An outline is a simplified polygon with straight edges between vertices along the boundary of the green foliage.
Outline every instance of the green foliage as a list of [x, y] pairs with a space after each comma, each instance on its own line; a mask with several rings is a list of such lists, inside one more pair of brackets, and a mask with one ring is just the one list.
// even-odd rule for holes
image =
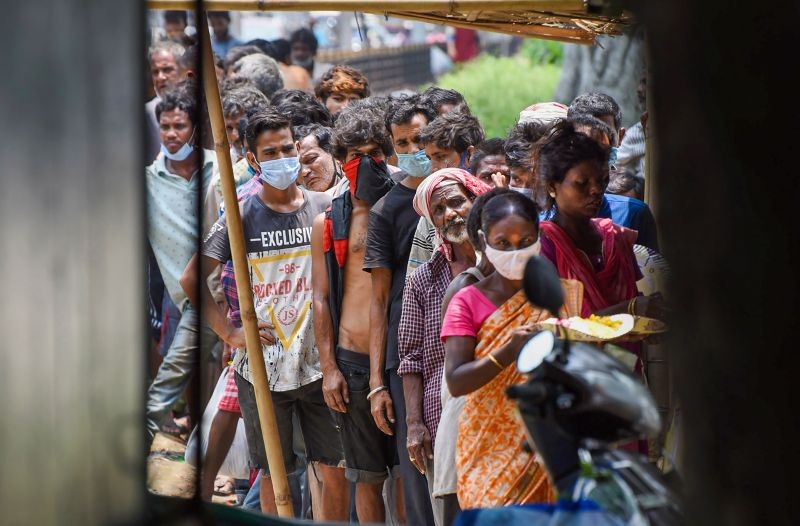
[[488, 137], [505, 137], [508, 130], [514, 126], [521, 110], [534, 103], [552, 100], [562, 67], [551, 64], [534, 65], [528, 58], [521, 54], [514, 57], [495, 57], [483, 55], [474, 60], [458, 66], [452, 71], [440, 78], [436, 84], [441, 87], [456, 90], [463, 94], [472, 112], [480, 121]]
[[564, 49], [564, 44], [560, 42], [537, 39], [526, 39], [521, 47], [520, 52], [523, 56], [527, 57], [533, 64], [555, 64], [560, 65], [563, 63]]

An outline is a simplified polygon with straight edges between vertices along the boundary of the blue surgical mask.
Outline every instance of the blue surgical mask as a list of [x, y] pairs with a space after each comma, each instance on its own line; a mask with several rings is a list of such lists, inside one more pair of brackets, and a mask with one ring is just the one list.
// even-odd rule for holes
[[192, 144], [194, 134], [194, 130], [188, 141], [182, 145], [180, 149], [176, 153], [171, 153], [167, 150], [166, 146], [162, 143], [160, 149], [166, 158], [171, 160], [180, 162], [188, 158], [194, 150], [194, 146]]
[[609, 167], [614, 167], [617, 161], [619, 148], [617, 147], [613, 147], [613, 145], [610, 149], [609, 158]]
[[427, 177], [430, 173], [431, 167], [431, 163], [424, 150], [420, 150], [413, 154], [405, 154], [399, 153], [397, 154], [398, 162], [398, 167], [413, 177]]
[[284, 190], [296, 181], [300, 171], [300, 166], [298, 157], [289, 157], [262, 162], [260, 162], [260, 177], [262, 181], [279, 190]]

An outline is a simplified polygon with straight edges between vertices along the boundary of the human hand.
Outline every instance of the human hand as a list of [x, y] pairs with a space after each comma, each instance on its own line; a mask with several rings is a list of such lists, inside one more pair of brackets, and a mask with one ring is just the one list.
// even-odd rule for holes
[[[246, 347], [246, 340], [243, 328], [238, 328], [230, 326], [228, 333], [224, 339], [231, 347], [245, 349]], [[274, 333], [274, 327], [271, 323], [260, 321], [258, 323], [259, 333], [262, 345], [271, 345], [275, 343], [276, 339]]]
[[229, 365], [229, 363], [231, 360], [232, 353], [232, 349], [230, 345], [223, 341], [223, 348], [221, 360], [221, 364], [223, 368]]
[[495, 187], [499, 188], [503, 188], [508, 187], [508, 180], [507, 176], [500, 172], [496, 172], [491, 175], [491, 179]]
[[512, 333], [511, 339], [499, 350], [495, 352], [495, 357], [503, 365], [509, 365], [515, 361], [522, 347], [527, 341], [532, 334], [533, 330], [530, 326], [516, 328]]
[[657, 319], [663, 321], [667, 318], [668, 310], [662, 296], [659, 294], [652, 294], [654, 295], [638, 297], [635, 302], [635, 311], [636, 315]]
[[335, 367], [333, 369], [323, 372], [323, 380], [322, 387], [324, 399], [329, 408], [340, 413], [346, 413], [349, 400], [349, 390], [345, 378], [339, 369]]
[[395, 419], [392, 400], [387, 390], [383, 390], [374, 394], [370, 399], [371, 409], [371, 413], [375, 422], [377, 427], [385, 434], [391, 436], [393, 435], [392, 426], [395, 422]]
[[407, 447], [410, 461], [418, 470], [421, 474], [425, 474], [426, 460], [433, 459], [433, 453], [430, 434], [426, 426], [420, 421], [413, 421], [407, 423]]

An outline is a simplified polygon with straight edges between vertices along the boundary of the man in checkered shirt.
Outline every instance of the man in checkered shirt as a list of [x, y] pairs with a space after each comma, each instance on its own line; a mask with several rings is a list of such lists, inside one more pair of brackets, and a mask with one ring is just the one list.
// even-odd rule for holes
[[[397, 374], [402, 377], [406, 409], [407, 437], [406, 444], [410, 460], [417, 469], [428, 477], [430, 491], [433, 487], [433, 446], [442, 409], [440, 393], [445, 359], [444, 346], [440, 338], [442, 301], [446, 290], [453, 278], [476, 264], [475, 251], [468, 239], [466, 221], [475, 198], [490, 190], [490, 186], [461, 168], [445, 168], [431, 175], [417, 188], [413, 203], [418, 214], [434, 225], [439, 244], [431, 259], [420, 266], [407, 280], [404, 291], [398, 337], [400, 363]], [[445, 504], [443, 499], [432, 499], [437, 524], [445, 524]]]

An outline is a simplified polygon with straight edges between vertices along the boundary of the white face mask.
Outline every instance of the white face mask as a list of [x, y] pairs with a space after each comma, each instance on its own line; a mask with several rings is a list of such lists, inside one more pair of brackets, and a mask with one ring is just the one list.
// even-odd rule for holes
[[525, 248], [511, 251], [503, 251], [495, 249], [488, 245], [485, 236], [481, 230], [479, 232], [485, 244], [484, 254], [492, 264], [500, 275], [509, 280], [520, 280], [523, 278], [525, 267], [530, 258], [534, 256], [538, 256], [540, 252], [540, 241], [539, 239], [533, 244]]

